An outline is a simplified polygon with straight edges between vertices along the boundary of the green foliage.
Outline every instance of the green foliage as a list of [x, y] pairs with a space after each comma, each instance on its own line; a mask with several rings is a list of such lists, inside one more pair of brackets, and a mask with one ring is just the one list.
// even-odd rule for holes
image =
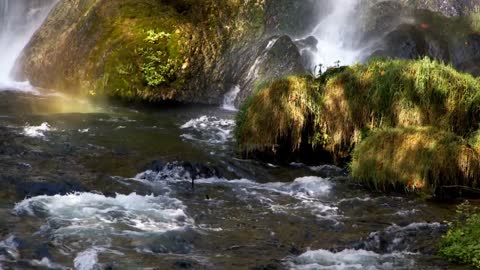
[[[140, 55], [143, 57], [143, 62], [141, 69], [144, 78], [148, 86], [154, 87], [174, 81], [176, 70], [176, 64], [174, 60], [169, 57], [168, 52], [166, 52], [160, 48], [156, 48], [154, 47], [141, 48], [138, 50]], [[157, 32], [153, 30], [146, 31], [147, 36], [145, 39], [146, 42], [153, 45], [158, 45], [163, 42], [168, 42], [172, 35], [163, 31]]]
[[147, 32], [147, 36], [145, 39], [146, 42], [150, 43], [155, 44], [159, 43], [162, 39], [169, 39], [171, 36], [171, 34], [163, 32], [163, 31], [157, 33], [156, 31], [152, 30], [148, 30]]
[[145, 80], [148, 85], [153, 87], [157, 86], [173, 81], [175, 77], [175, 64], [173, 60], [167, 58], [164, 52], [160, 51], [155, 51], [148, 49], [143, 52], [145, 61], [141, 68]]
[[452, 262], [471, 265], [480, 270], [480, 209], [471, 205], [467, 202], [459, 206], [457, 210], [457, 218], [453, 223], [447, 234], [443, 238], [440, 244], [440, 255]]

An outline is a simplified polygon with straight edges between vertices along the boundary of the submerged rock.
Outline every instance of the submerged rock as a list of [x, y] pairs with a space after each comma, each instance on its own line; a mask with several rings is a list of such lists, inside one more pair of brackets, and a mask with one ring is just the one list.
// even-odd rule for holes
[[44, 195], [48, 196], [59, 195], [65, 195], [70, 193], [79, 192], [83, 192], [87, 190], [84, 187], [77, 183], [72, 182], [68, 182], [63, 182], [56, 183], [42, 182], [23, 182], [16, 184], [16, 189], [17, 197], [21, 199]]
[[183, 162], [169, 162], [165, 163], [157, 160], [152, 162], [147, 168], [147, 171], [137, 176], [138, 178], [150, 181], [182, 180], [192, 180], [216, 177], [220, 178], [221, 174], [218, 168], [211, 166], [199, 163]]

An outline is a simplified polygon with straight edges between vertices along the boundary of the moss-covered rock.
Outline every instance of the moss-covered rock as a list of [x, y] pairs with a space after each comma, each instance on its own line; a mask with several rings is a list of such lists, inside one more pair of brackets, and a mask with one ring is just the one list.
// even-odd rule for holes
[[225, 91], [222, 61], [229, 50], [263, 36], [265, 25], [265, 4], [263, 0], [246, 1], [184, 0], [179, 1], [161, 0], [126, 0], [122, 1], [94, 0], [82, 1], [60, 1], [45, 23], [30, 42], [19, 61], [19, 68], [32, 83], [41, 87], [99, 95], [114, 96], [128, 99], [189, 101], [207, 103], [213, 102]]
[[[236, 138], [241, 152], [254, 154], [260, 157], [273, 157], [284, 162], [306, 159], [319, 161], [332, 160], [340, 164], [351, 158], [354, 147], [362, 147], [361, 141], [369, 138], [379, 130], [391, 128], [400, 128], [406, 137], [419, 137], [419, 147], [423, 144], [425, 149], [437, 142], [444, 145], [427, 153], [433, 157], [438, 150], [445, 158], [438, 163], [418, 164], [419, 167], [395, 167], [396, 172], [403, 172], [406, 178], [398, 178], [399, 183], [407, 184], [413, 174], [426, 173], [421, 179], [425, 186], [432, 187], [439, 178], [444, 179], [442, 184], [449, 184], [451, 179], [458, 177], [458, 181], [463, 181], [461, 176], [465, 177], [465, 183], [471, 187], [480, 176], [478, 168], [478, 153], [474, 153], [473, 143], [475, 135], [468, 145], [467, 140], [480, 126], [480, 81], [468, 74], [460, 73], [453, 68], [428, 59], [422, 60], [374, 60], [364, 64], [330, 70], [317, 79], [308, 76], [290, 77], [264, 84], [243, 106], [237, 120]], [[391, 145], [386, 145], [402, 154], [402, 148], [407, 146], [394, 139]], [[425, 169], [433, 170], [444, 166], [445, 170], [439, 169], [436, 176]], [[386, 154], [381, 149], [375, 148], [375, 152]], [[428, 152], [418, 150], [420, 156]], [[388, 174], [388, 172], [377, 171], [373, 173]], [[416, 133], [409, 129], [416, 126]], [[425, 131], [421, 127], [431, 127]], [[375, 139], [370, 139], [371, 143], [375, 144]], [[447, 166], [448, 162], [455, 165]]]
[[353, 159], [351, 165], [351, 172], [354, 179], [361, 184], [376, 190], [386, 191], [406, 189], [410, 191], [418, 191], [433, 194], [441, 192], [439, 188], [464, 186], [477, 189], [480, 185], [480, 155], [467, 144], [466, 140], [450, 132], [440, 131], [436, 129], [427, 127], [423, 128], [412, 128], [399, 128], [380, 130], [374, 132], [357, 144], [353, 153]]

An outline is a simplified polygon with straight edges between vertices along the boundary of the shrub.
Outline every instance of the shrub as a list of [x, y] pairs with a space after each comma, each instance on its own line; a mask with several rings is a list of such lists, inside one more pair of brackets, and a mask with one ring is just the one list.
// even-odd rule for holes
[[480, 210], [478, 207], [474, 207], [468, 203], [466, 203], [459, 206], [457, 210], [457, 220], [452, 225], [447, 234], [443, 238], [440, 244], [440, 255], [452, 262], [471, 265], [480, 270]]

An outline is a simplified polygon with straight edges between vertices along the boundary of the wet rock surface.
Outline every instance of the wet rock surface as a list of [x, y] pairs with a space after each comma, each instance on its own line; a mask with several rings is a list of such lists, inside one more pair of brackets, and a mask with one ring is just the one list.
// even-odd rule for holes
[[247, 73], [244, 74], [240, 82], [240, 87], [242, 90], [236, 100], [236, 104], [239, 105], [249, 96], [255, 91], [255, 84], [290, 75], [299, 74], [304, 74], [307, 72], [302, 62], [302, 56], [301, 56], [298, 48], [289, 36], [281, 36], [279, 37], [273, 37], [264, 42], [254, 62], [250, 67]]

